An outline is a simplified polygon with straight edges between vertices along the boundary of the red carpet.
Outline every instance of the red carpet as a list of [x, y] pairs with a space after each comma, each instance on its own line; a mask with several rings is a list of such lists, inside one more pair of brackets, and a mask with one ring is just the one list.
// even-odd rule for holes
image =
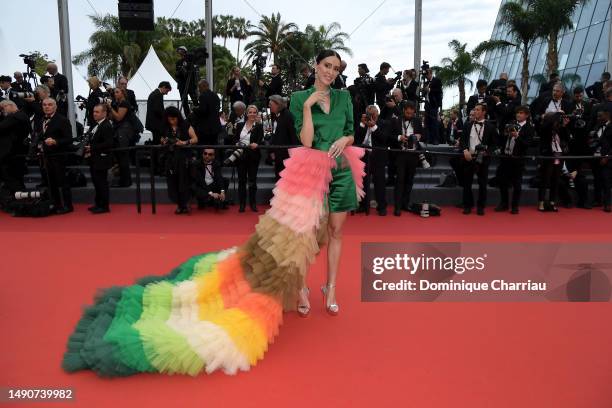
[[[0, 281], [1, 351], [0, 387], [73, 387], [76, 401], [72, 403], [20, 403], [13, 406], [50, 407], [203, 407], [409, 406], [426, 407], [611, 407], [612, 397], [608, 387], [612, 382], [612, 306], [608, 303], [360, 303], [360, 242], [365, 241], [557, 241], [585, 241], [612, 242], [612, 216], [599, 210], [563, 210], [558, 214], [542, 214], [528, 207], [518, 216], [490, 212], [485, 218], [461, 215], [459, 209], [445, 208], [442, 217], [426, 219], [404, 213], [401, 218], [357, 215], [348, 219], [338, 291], [341, 314], [333, 319], [324, 313], [319, 290], [312, 290], [313, 311], [307, 320], [287, 313], [278, 338], [261, 362], [249, 372], [232, 377], [220, 373], [196, 378], [145, 374], [112, 380], [100, 379], [89, 371], [68, 375], [59, 368], [66, 341], [85, 304], [91, 303], [95, 288], [129, 284], [142, 275], [165, 273], [191, 255], [240, 244], [252, 230], [257, 219], [254, 214], [195, 212], [190, 216], [175, 216], [171, 206], [160, 206], [155, 217], [148, 210], [139, 217], [133, 206], [114, 206], [111, 214], [92, 216], [80, 205], [74, 214], [43, 219], [16, 219], [0, 213], [0, 244], [2, 255]], [[321, 253], [309, 276], [311, 290], [324, 282], [325, 253]]]

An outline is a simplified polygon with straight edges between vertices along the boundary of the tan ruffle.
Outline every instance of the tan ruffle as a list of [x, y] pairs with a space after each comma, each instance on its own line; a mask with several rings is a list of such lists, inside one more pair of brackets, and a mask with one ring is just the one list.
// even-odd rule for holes
[[277, 297], [282, 303], [284, 311], [292, 311], [296, 309], [298, 291], [303, 285], [308, 267], [315, 259], [316, 254], [320, 251], [320, 246], [326, 242], [327, 221], [321, 223], [321, 228], [304, 233], [296, 233], [286, 226], [279, 223], [270, 216], [266, 214], [261, 217], [256, 227], [256, 231], [241, 248], [242, 257], [241, 262], [245, 271], [245, 276], [254, 291], [260, 292]]

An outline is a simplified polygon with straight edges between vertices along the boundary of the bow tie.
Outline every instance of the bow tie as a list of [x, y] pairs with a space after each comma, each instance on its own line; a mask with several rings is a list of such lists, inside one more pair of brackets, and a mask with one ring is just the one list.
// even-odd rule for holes
[[482, 122], [475, 122], [475, 125], [483, 126], [484, 125], [484, 121]]

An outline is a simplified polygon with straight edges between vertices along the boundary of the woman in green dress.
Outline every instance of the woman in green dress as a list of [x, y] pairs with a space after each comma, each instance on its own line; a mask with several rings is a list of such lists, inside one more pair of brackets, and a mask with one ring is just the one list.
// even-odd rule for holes
[[[303, 146], [329, 152], [329, 156], [336, 160], [336, 166], [332, 171], [332, 179], [327, 200], [329, 214], [327, 230], [328, 234], [328, 251], [327, 284], [321, 287], [325, 301], [325, 308], [330, 315], [336, 315], [339, 310], [335, 292], [337, 276], [342, 244], [342, 228], [347, 216], [348, 211], [356, 209], [358, 204], [355, 185], [350, 168], [343, 159], [342, 153], [346, 147], [353, 144], [354, 123], [351, 98], [348, 91], [332, 89], [331, 85], [339, 73], [341, 59], [338, 53], [332, 50], [324, 50], [316, 57], [315, 82], [311, 88], [292, 94], [290, 108], [295, 120], [296, 132]], [[309, 312], [308, 290], [305, 286], [299, 293], [298, 314], [305, 317]]]

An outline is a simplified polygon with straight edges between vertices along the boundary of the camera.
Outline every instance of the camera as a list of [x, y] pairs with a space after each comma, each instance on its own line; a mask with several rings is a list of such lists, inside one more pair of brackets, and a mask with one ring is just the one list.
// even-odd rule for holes
[[419, 73], [420, 77], [420, 84], [421, 84], [419, 93], [418, 98], [418, 103], [424, 102], [429, 92], [429, 84], [430, 82], [427, 76], [427, 73], [430, 68], [429, 61], [423, 60], [420, 69]]
[[516, 122], [511, 122], [505, 125], [505, 132], [510, 133], [515, 132], [519, 132], [521, 128]]
[[582, 108], [576, 108], [572, 115], [567, 115], [573, 123], [574, 128], [577, 129], [582, 129], [586, 127], [586, 122], [582, 117], [584, 113], [584, 109]]
[[229, 166], [233, 164], [239, 159], [241, 158], [244, 153], [244, 149], [242, 149], [248, 146], [247, 145], [243, 143], [239, 142], [235, 145], [242, 148], [238, 149], [236, 149], [229, 155], [227, 159], [224, 160], [223, 165], [225, 166]]
[[36, 57], [33, 55], [23, 54], [18, 55], [23, 58], [23, 63], [27, 65], [31, 70], [35, 70], [36, 66]]
[[506, 94], [506, 90], [503, 88], [492, 88], [487, 91], [487, 94], [490, 96], [495, 96], [499, 98], [500, 100], [504, 100], [507, 95]]
[[12, 99], [19, 99], [32, 98], [34, 97], [34, 93], [32, 92], [21, 92], [11, 91], [10, 94]]
[[477, 145], [476, 144], [475, 149], [476, 157], [475, 162], [482, 165], [484, 157], [487, 150], [488, 146], [481, 143]]

